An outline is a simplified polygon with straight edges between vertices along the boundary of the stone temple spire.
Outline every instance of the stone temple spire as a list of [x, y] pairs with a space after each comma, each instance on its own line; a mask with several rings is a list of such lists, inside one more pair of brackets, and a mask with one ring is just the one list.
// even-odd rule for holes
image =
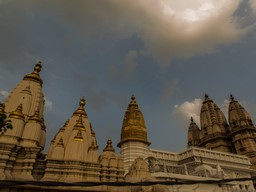
[[249, 114], [239, 102], [235, 100], [236, 99], [232, 96], [234, 95], [230, 95], [229, 112], [229, 123], [231, 127], [232, 130], [236, 130], [235, 129], [247, 126], [247, 127], [252, 126], [253, 126], [253, 123]]
[[232, 139], [232, 142], [234, 145], [235, 150], [237, 154], [245, 155], [249, 157], [252, 164], [252, 168], [256, 168], [256, 148], [255, 144], [256, 138], [256, 129], [253, 123], [249, 114], [239, 102], [231, 95], [230, 97], [229, 110], [229, 122], [231, 129], [231, 131], [229, 135]]
[[229, 132], [229, 127], [225, 117], [223, 113], [213, 100], [209, 98], [209, 97], [206, 93], [205, 96], [205, 100], [204, 100], [201, 108], [200, 119], [201, 128], [200, 135], [200, 146], [205, 147], [209, 149], [213, 149], [225, 152], [231, 152], [230, 142], [227, 136]]
[[[6, 162], [1, 162], [5, 164], [8, 169], [13, 171], [12, 176], [8, 175], [3, 172], [4, 169], [0, 168], [0, 177], [7, 177], [10, 179], [15, 179], [19, 178], [26, 179], [32, 179], [32, 168], [38, 156], [40, 156], [45, 144], [44, 142], [45, 138], [45, 128], [42, 124], [43, 115], [44, 111], [44, 102], [45, 104], [44, 95], [42, 89], [43, 82], [39, 74], [42, 68], [41, 62], [38, 62], [34, 67], [33, 72], [24, 76], [23, 78], [11, 92], [4, 104], [6, 114], [12, 122], [13, 126], [13, 130], [8, 130], [5, 134], [0, 136], [0, 144], [3, 148], [6, 155]], [[15, 159], [12, 154], [16, 154], [19, 159]], [[25, 155], [28, 158], [22, 159]], [[27, 166], [20, 166], [24, 164]]]
[[121, 132], [121, 140], [118, 144], [117, 146], [121, 148], [120, 153], [121, 151], [121, 155], [124, 160], [124, 168], [126, 173], [127, 173], [130, 166], [132, 165], [133, 161], [139, 157], [145, 158], [149, 156], [149, 151], [148, 147], [150, 144], [147, 137], [147, 130], [143, 115], [139, 108], [134, 95], [131, 95], [131, 100], [125, 113]]

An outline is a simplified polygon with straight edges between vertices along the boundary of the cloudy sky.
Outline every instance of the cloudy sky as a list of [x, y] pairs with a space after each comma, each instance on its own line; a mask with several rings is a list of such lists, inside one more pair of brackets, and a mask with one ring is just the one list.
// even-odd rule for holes
[[107, 138], [111, 137], [115, 146], [119, 140], [123, 116], [132, 94], [134, 94], [146, 121], [149, 139], [152, 143], [151, 147], [164, 150], [179, 151], [184, 150], [186, 144], [187, 130], [191, 115], [197, 120], [202, 100], [206, 92], [226, 113], [230, 93], [244, 105], [256, 123], [256, 91], [255, 87], [256, 57], [256, 0], [188, 0], [184, 1], [176, 0], [79, 0], [74, 1], [66, 0], [24, 0], [20, 1], [10, 0], [0, 0], [0, 101], [4, 101], [8, 94], [22, 78], [26, 74], [32, 72], [35, 63], [40, 59], [43, 63], [43, 69], [40, 76], [44, 79], [43, 89], [46, 99], [45, 117], [48, 143], [77, 107], [81, 97], [85, 96], [87, 102], [86, 109], [90, 120], [95, 131], [100, 149], [104, 148]]

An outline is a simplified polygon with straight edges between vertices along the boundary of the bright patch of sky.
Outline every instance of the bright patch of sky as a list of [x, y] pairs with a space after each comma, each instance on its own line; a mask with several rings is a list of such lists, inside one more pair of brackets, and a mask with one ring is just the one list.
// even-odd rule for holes
[[222, 11], [231, 7], [235, 8], [239, 5], [239, 1], [237, 0], [207, 0], [209, 1], [201, 0], [196, 0], [180, 1], [164, 0], [160, 0], [161, 3], [163, 8], [163, 12], [167, 15], [173, 16], [179, 19], [183, 19], [184, 20], [192, 23], [202, 21], [218, 15]]

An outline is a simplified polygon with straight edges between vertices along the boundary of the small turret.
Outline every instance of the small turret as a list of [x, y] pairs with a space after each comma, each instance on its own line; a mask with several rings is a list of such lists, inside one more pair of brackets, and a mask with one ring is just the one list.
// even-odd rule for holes
[[105, 148], [104, 147], [103, 152], [107, 151], [111, 152], [115, 152], [115, 151], [112, 145], [112, 140], [109, 138], [107, 142], [107, 144]]
[[194, 121], [193, 117], [191, 117], [191, 121], [188, 129], [188, 140], [187, 147], [195, 146], [199, 146], [198, 145], [200, 141], [200, 130], [196, 123]]
[[109, 138], [107, 142], [107, 144], [103, 151], [102, 155], [99, 158], [99, 162], [101, 165], [100, 180], [103, 181], [112, 181], [114, 182], [119, 181], [123, 181], [124, 177], [124, 172], [123, 161], [120, 156], [116, 154], [114, 149], [112, 145], [112, 140]]

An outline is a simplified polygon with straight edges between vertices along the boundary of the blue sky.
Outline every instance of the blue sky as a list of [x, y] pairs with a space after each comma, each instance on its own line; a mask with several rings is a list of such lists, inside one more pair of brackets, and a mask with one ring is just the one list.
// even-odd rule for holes
[[104, 147], [108, 137], [112, 138], [114, 146], [119, 142], [123, 116], [132, 94], [134, 94], [146, 121], [149, 139], [152, 143], [151, 147], [179, 152], [185, 148], [187, 139], [187, 129], [192, 115], [198, 121], [198, 114], [205, 92], [226, 112], [230, 93], [246, 107], [255, 123], [256, 118], [255, 85], [256, 37], [255, 28], [256, 0], [189, 0], [185, 3], [178, 0], [139, 0], [135, 1], [121, 0], [78, 0], [74, 1], [62, 0], [49, 1], [27, 0], [18, 1], [12, 0], [0, 0], [0, 98], [3, 102], [5, 97], [26, 74], [32, 72], [35, 63], [40, 59], [43, 63], [43, 68], [40, 74], [44, 81], [43, 90], [47, 103], [45, 110], [45, 120], [47, 128], [47, 148], [50, 141], [77, 107], [81, 97], [86, 96], [86, 110], [96, 135], [100, 149]]

